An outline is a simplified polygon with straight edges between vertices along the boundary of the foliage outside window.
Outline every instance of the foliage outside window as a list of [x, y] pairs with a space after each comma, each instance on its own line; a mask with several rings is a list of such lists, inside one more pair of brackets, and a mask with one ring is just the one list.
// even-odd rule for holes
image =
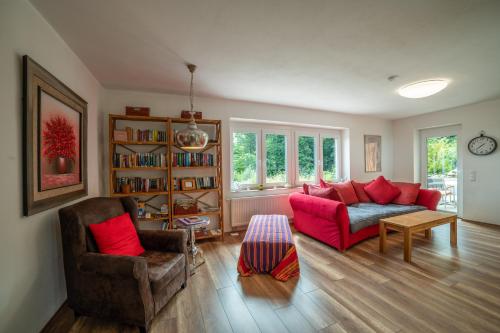
[[336, 147], [336, 142], [335, 138], [328, 137], [322, 139], [322, 150], [323, 164], [322, 162], [323, 179], [330, 181], [332, 181], [338, 178], [337, 176], [336, 159], [337, 154]]
[[427, 139], [427, 172], [428, 176], [447, 175], [451, 177], [456, 177], [457, 161], [457, 136], [446, 136], [444, 137], [432, 137]]
[[265, 134], [266, 164], [266, 177], [265, 182], [268, 184], [285, 184], [287, 181], [287, 139], [286, 135], [280, 134], [270, 134]]
[[232, 140], [233, 148], [232, 154], [233, 174], [233, 183], [238, 184], [257, 184], [257, 133], [238, 133], [234, 132]]
[[311, 182], [315, 181], [316, 175], [316, 165], [315, 161], [316, 157], [315, 150], [316, 152], [315, 141], [315, 137], [311, 136], [298, 136], [298, 159], [299, 177], [299, 181], [304, 182]]

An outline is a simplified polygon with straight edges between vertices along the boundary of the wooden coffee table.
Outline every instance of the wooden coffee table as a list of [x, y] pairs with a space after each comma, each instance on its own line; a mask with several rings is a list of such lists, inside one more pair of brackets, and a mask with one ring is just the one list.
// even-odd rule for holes
[[379, 249], [381, 253], [384, 253], [386, 249], [387, 229], [399, 231], [404, 233], [404, 260], [409, 263], [411, 262], [412, 240], [412, 234], [416, 232], [425, 231], [425, 237], [429, 239], [432, 237], [431, 228], [440, 225], [450, 223], [450, 246], [457, 247], [457, 214], [426, 210], [417, 212], [381, 219], [379, 223], [379, 232], [380, 238]]

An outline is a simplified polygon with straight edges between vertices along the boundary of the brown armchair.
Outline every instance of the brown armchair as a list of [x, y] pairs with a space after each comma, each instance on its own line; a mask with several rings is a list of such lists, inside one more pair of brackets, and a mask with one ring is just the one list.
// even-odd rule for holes
[[[85, 200], [59, 210], [62, 237], [64, 264], [67, 290], [68, 304], [74, 310], [76, 315], [95, 316], [138, 326], [142, 332], [147, 332], [154, 317], [177, 291], [186, 286], [188, 273], [187, 235], [183, 230], [138, 230], [137, 219], [137, 206], [134, 200], [130, 198], [115, 199], [99, 197]], [[141, 242], [146, 251], [139, 257], [100, 254], [88, 226], [125, 213], [129, 212]]]

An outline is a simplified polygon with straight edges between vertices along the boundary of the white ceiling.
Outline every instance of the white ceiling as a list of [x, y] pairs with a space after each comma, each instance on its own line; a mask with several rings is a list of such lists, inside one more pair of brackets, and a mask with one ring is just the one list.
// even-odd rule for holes
[[[368, 114], [394, 119], [453, 107], [500, 96], [500, 1], [474, 0], [183, 0], [176, 1], [155, 0], [30, 0], [35, 6], [82, 59], [104, 87], [186, 94], [188, 89], [188, 73], [183, 63], [191, 62], [198, 65], [195, 79], [196, 95], [269, 103], [357, 114]], [[394, 93], [398, 87], [409, 82], [442, 76], [452, 80], [450, 86], [438, 95], [418, 100], [405, 99]], [[387, 76], [400, 75], [394, 82], [387, 81]]]

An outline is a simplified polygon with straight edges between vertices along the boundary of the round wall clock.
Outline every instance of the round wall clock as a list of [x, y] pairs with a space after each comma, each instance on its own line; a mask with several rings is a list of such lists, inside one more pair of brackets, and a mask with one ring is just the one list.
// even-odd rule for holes
[[479, 136], [474, 138], [470, 140], [468, 145], [468, 149], [472, 154], [480, 156], [488, 155], [494, 152], [497, 147], [497, 143], [495, 139], [491, 137], [484, 135], [484, 132], [482, 131]]

